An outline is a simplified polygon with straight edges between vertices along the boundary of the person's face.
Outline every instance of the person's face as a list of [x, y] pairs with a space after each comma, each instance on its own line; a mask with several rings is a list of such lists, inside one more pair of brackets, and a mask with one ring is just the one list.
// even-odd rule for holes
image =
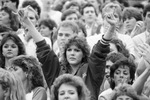
[[78, 46], [73, 45], [68, 48], [67, 49], [66, 53], [67, 61], [68, 61], [70, 65], [74, 65], [75, 66], [81, 63], [83, 57], [83, 53], [82, 50], [77, 47]]
[[109, 60], [107, 61], [106, 62], [106, 66], [105, 71], [106, 77], [109, 77], [110, 73], [110, 68], [113, 64], [113, 62]]
[[28, 17], [35, 26], [37, 23], [36, 16], [35, 18], [35, 13], [34, 12], [29, 10], [28, 13]]
[[133, 29], [137, 21], [136, 20], [134, 17], [130, 17], [132, 18], [127, 18], [124, 22], [125, 27], [128, 32], [131, 32]]
[[119, 96], [115, 99], [118, 100], [134, 100], [132, 98], [126, 95], [122, 95], [120, 96]]
[[120, 84], [121, 83], [128, 83], [130, 79], [130, 71], [128, 66], [120, 66], [119, 68], [115, 70], [114, 75], [114, 79], [116, 86]]
[[2, 47], [2, 53], [5, 58], [12, 58], [18, 55], [19, 49], [17, 44], [15, 43], [14, 42], [14, 41], [10, 39], [11, 40], [7, 40], [5, 44], [4, 42], [4, 45]]
[[150, 12], [147, 12], [146, 16], [145, 17], [145, 25], [147, 30], [150, 31]]
[[92, 7], [85, 7], [83, 11], [83, 16], [85, 20], [85, 22], [93, 23], [95, 21], [96, 17], [95, 9]]
[[114, 45], [116, 44], [110, 43], [109, 42], [110, 46], [110, 53], [118, 53], [117, 47]]
[[40, 28], [40, 33], [45, 37], [50, 37], [50, 36], [52, 32], [52, 30], [50, 30], [47, 26], [43, 25], [41, 25]]
[[0, 12], [0, 25], [10, 26], [10, 23], [9, 14], [3, 10], [1, 11]]
[[78, 18], [77, 14], [73, 13], [74, 14], [71, 14], [65, 17], [67, 18], [64, 20], [67, 20], [74, 21], [74, 22], [78, 20]]
[[76, 87], [75, 87], [71, 85], [65, 84], [63, 84], [59, 87], [58, 92], [58, 100], [79, 100], [79, 98]]
[[59, 28], [57, 38], [58, 46], [61, 47], [62, 46], [63, 47], [68, 41], [68, 40], [78, 34], [74, 33], [70, 27], [60, 27], [60, 30]]
[[16, 2], [12, 2], [11, 0], [2, 0], [2, 6], [4, 7], [8, 7], [12, 9], [16, 8]]
[[1, 83], [0, 86], [0, 100], [4, 100], [4, 93], [5, 91], [3, 89]]

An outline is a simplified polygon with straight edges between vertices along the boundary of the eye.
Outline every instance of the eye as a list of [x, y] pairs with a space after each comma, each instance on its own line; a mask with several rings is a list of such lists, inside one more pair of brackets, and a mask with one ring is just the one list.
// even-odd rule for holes
[[76, 49], [75, 50], [76, 52], [80, 52], [82, 50]]
[[63, 34], [61, 33], [57, 34], [60, 36], [63, 36]]
[[67, 51], [71, 51], [73, 49], [69, 48], [68, 47]]
[[14, 44], [10, 47], [14, 48], [17, 48], [17, 45]]

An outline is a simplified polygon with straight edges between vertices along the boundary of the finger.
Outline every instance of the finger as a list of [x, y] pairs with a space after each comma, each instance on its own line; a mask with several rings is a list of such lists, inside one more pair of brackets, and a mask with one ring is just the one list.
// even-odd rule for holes
[[150, 46], [146, 43], [144, 43], [144, 46], [148, 49], [150, 49]]
[[138, 47], [144, 51], [148, 49], [147, 48], [143, 43], [142, 45], [138, 45]]

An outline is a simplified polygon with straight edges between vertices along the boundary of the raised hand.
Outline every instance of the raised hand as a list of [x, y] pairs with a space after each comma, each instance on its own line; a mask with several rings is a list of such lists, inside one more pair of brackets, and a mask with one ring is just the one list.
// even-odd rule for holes
[[116, 11], [108, 13], [107, 13], [104, 15], [106, 19], [107, 22], [112, 26], [116, 26], [117, 25], [119, 20], [119, 16], [114, 12]]
[[144, 22], [142, 21], [137, 21], [134, 28], [133, 29], [130, 35], [132, 37], [133, 37], [138, 34], [139, 34], [143, 31], [144, 27]]
[[146, 44], [140, 45], [138, 47], [139, 51], [139, 55], [140, 53], [146, 61], [150, 64], [150, 46], [149, 45], [145, 43]]

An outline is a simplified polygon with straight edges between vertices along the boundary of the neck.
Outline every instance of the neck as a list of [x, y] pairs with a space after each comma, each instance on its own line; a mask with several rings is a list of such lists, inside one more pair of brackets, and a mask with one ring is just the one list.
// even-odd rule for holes
[[76, 65], [70, 65], [71, 67], [71, 74], [75, 74], [80, 66], [80, 64]]
[[5, 59], [5, 68], [8, 69], [12, 66], [9, 65], [9, 59]]

